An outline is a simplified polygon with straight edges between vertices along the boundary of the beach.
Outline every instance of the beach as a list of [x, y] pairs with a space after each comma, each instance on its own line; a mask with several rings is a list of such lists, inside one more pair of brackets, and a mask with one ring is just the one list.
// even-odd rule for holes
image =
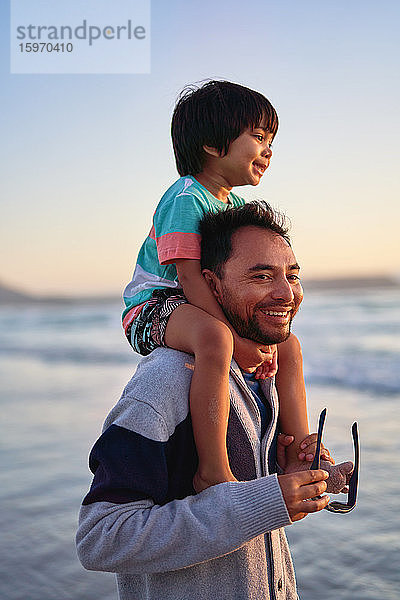
[[[113, 574], [86, 572], [76, 557], [74, 540], [80, 503], [90, 484], [91, 476], [86, 463], [90, 449], [100, 433], [103, 421], [137, 366], [139, 357], [130, 350], [121, 330], [119, 303], [0, 307], [0, 363], [2, 430], [0, 443], [2, 455], [0, 597], [5, 600], [109, 600], [118, 598]], [[320, 409], [329, 408], [323, 440], [338, 461], [352, 459], [351, 424], [358, 420], [361, 445], [361, 467], [358, 505], [350, 515], [338, 515], [322, 511], [286, 528], [294, 558], [300, 595], [303, 600], [382, 600], [397, 600], [400, 581], [397, 559], [400, 544], [397, 511], [399, 490], [400, 308], [400, 290], [374, 290], [309, 293], [297, 318], [295, 329], [303, 344], [311, 429], [315, 430]]]

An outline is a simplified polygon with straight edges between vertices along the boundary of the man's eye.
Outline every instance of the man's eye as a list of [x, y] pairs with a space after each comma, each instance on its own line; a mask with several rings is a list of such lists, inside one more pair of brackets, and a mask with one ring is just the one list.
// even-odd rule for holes
[[260, 134], [256, 134], [255, 136], [261, 143], [264, 139], [264, 136]]
[[288, 277], [288, 281], [289, 280], [293, 282], [300, 282], [300, 277], [297, 275], [289, 275]]
[[258, 274], [254, 276], [254, 279], [263, 280], [269, 279], [270, 276], [266, 274]]

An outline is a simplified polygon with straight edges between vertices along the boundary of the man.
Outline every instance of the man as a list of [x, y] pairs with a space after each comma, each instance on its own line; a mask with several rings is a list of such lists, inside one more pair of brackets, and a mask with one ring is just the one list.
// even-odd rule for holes
[[[180, 600], [203, 599], [224, 600], [297, 599], [293, 566], [283, 527], [325, 507], [329, 501], [328, 496], [316, 498], [326, 490], [327, 471], [321, 470], [277, 475], [274, 455], [278, 415], [278, 403], [272, 380], [257, 382], [251, 375], [258, 365], [251, 365], [244, 374], [233, 361], [230, 376], [231, 404], [227, 440], [230, 465], [238, 481], [219, 484], [195, 495], [192, 486], [197, 460], [190, 420], [188, 396], [194, 361], [192, 356], [167, 348], [158, 348], [142, 361], [105, 423], [102, 435], [91, 451], [90, 466], [95, 475], [91, 488], [83, 502], [77, 539], [79, 559], [87, 569], [116, 572], [121, 600]], [[292, 320], [302, 300], [302, 290], [299, 280], [299, 267], [289, 243], [287, 232], [268, 205], [252, 204], [206, 217], [202, 224], [202, 272], [226, 315], [240, 335], [261, 344], [280, 343], [288, 337]]]

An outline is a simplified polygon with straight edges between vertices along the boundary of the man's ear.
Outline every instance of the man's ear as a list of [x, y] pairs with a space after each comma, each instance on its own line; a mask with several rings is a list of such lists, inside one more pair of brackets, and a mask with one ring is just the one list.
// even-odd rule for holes
[[221, 304], [221, 291], [220, 280], [215, 273], [207, 269], [203, 269], [202, 274], [210, 288], [216, 299]]
[[203, 145], [203, 149], [208, 155], [219, 158], [221, 155], [221, 153], [215, 148], [205, 145]]

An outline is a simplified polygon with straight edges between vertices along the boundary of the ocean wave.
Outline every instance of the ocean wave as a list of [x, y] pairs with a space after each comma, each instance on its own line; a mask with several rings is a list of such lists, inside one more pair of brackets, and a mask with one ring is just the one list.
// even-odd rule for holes
[[400, 395], [400, 385], [399, 381], [391, 381], [386, 379], [382, 381], [378, 381], [374, 379], [358, 378], [352, 378], [348, 376], [341, 376], [333, 374], [314, 373], [305, 376], [306, 386], [310, 384], [316, 384], [324, 386], [345, 388], [348, 389], [354, 389], [366, 392], [383, 395]]
[[[312, 384], [350, 388], [387, 395], [400, 394], [400, 373], [393, 360], [379, 364], [369, 356], [363, 359], [359, 357], [357, 361], [344, 360], [343, 364], [338, 358], [335, 365], [320, 358], [313, 361], [305, 360], [305, 377], [307, 385]], [[141, 357], [127, 347], [116, 350], [107, 350], [95, 347], [54, 347], [32, 348], [13, 346], [4, 346], [0, 348], [0, 356], [16, 359], [36, 359], [48, 364], [66, 364], [100, 366], [137, 365]]]

